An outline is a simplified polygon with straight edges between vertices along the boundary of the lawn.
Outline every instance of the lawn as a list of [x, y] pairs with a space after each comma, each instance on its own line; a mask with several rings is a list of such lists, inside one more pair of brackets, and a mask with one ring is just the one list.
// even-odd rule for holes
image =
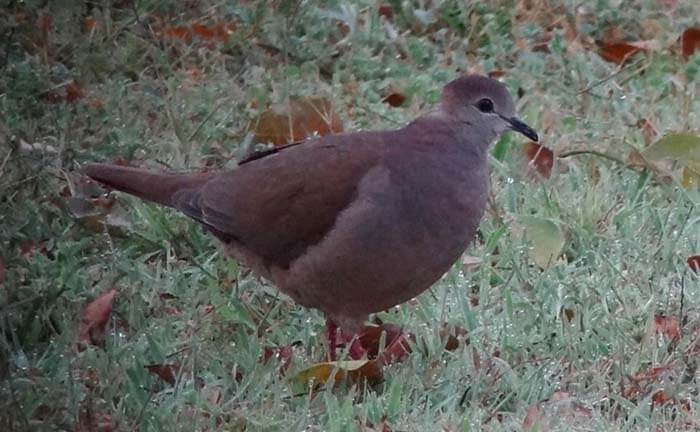
[[[385, 1], [234, 1], [116, 0], [105, 2], [0, 0], [0, 429], [100, 431], [222, 430], [245, 431], [700, 430], [698, 357], [700, 353], [700, 256], [700, 143], [700, 30], [683, 32], [700, 24], [700, 1], [686, 0]], [[481, 73], [500, 78], [516, 97], [519, 116], [539, 132], [541, 148], [512, 133], [504, 136], [492, 147], [491, 199], [475, 242], [438, 284], [414, 300], [376, 316], [412, 335], [409, 350], [368, 378], [310, 383], [302, 378], [326, 359], [323, 315], [299, 306], [222, 253], [214, 239], [186, 217], [119, 193], [107, 194], [80, 174], [81, 165], [93, 161], [128, 163], [158, 169], [187, 170], [229, 168], [268, 141], [286, 141], [290, 122], [296, 130], [345, 131], [399, 128], [437, 103], [442, 85], [462, 73]]]

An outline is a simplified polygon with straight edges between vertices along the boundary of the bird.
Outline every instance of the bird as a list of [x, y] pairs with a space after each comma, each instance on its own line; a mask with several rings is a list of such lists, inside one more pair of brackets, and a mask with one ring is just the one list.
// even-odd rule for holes
[[445, 84], [437, 105], [400, 129], [341, 133], [317, 137], [251, 154], [231, 170], [189, 173], [161, 172], [121, 165], [94, 163], [84, 166], [83, 173], [105, 186], [177, 210], [202, 225], [204, 229], [220, 241], [226, 254], [242, 263], [304, 307], [318, 309], [327, 317], [326, 329], [332, 354], [339, 337], [356, 334], [370, 315], [408, 301], [429, 288], [443, 276], [471, 243], [486, 208], [489, 184], [488, 148], [503, 132], [514, 131], [537, 143], [538, 134], [516, 116], [513, 99], [502, 82], [478, 74], [461, 76]]

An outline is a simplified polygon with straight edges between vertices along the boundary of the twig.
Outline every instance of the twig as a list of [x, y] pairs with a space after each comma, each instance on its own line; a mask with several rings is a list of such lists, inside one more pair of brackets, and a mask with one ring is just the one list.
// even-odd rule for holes
[[629, 167], [630, 165], [624, 161], [614, 156], [594, 150], [574, 150], [565, 152], [558, 155], [558, 158], [567, 158], [572, 156], [583, 155], [587, 154], [605, 158], [612, 161], [624, 166]]

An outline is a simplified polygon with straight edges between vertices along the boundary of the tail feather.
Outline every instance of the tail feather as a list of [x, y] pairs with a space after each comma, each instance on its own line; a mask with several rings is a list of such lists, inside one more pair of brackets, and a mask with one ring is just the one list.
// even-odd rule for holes
[[193, 190], [200, 189], [216, 173], [193, 173], [187, 174], [165, 173], [159, 173], [138, 168], [106, 164], [88, 164], [83, 171], [86, 175], [99, 182], [109, 187], [138, 197], [145, 200], [172, 207], [174, 206], [173, 197], [177, 192], [188, 189]]

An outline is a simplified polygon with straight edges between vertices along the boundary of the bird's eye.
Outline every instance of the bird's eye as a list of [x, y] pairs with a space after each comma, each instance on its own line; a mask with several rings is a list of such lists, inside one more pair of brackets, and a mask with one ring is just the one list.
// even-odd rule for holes
[[492, 113], [494, 109], [494, 105], [492, 100], [488, 98], [484, 98], [480, 100], [479, 100], [476, 105], [477, 109], [482, 112], [485, 113]]

